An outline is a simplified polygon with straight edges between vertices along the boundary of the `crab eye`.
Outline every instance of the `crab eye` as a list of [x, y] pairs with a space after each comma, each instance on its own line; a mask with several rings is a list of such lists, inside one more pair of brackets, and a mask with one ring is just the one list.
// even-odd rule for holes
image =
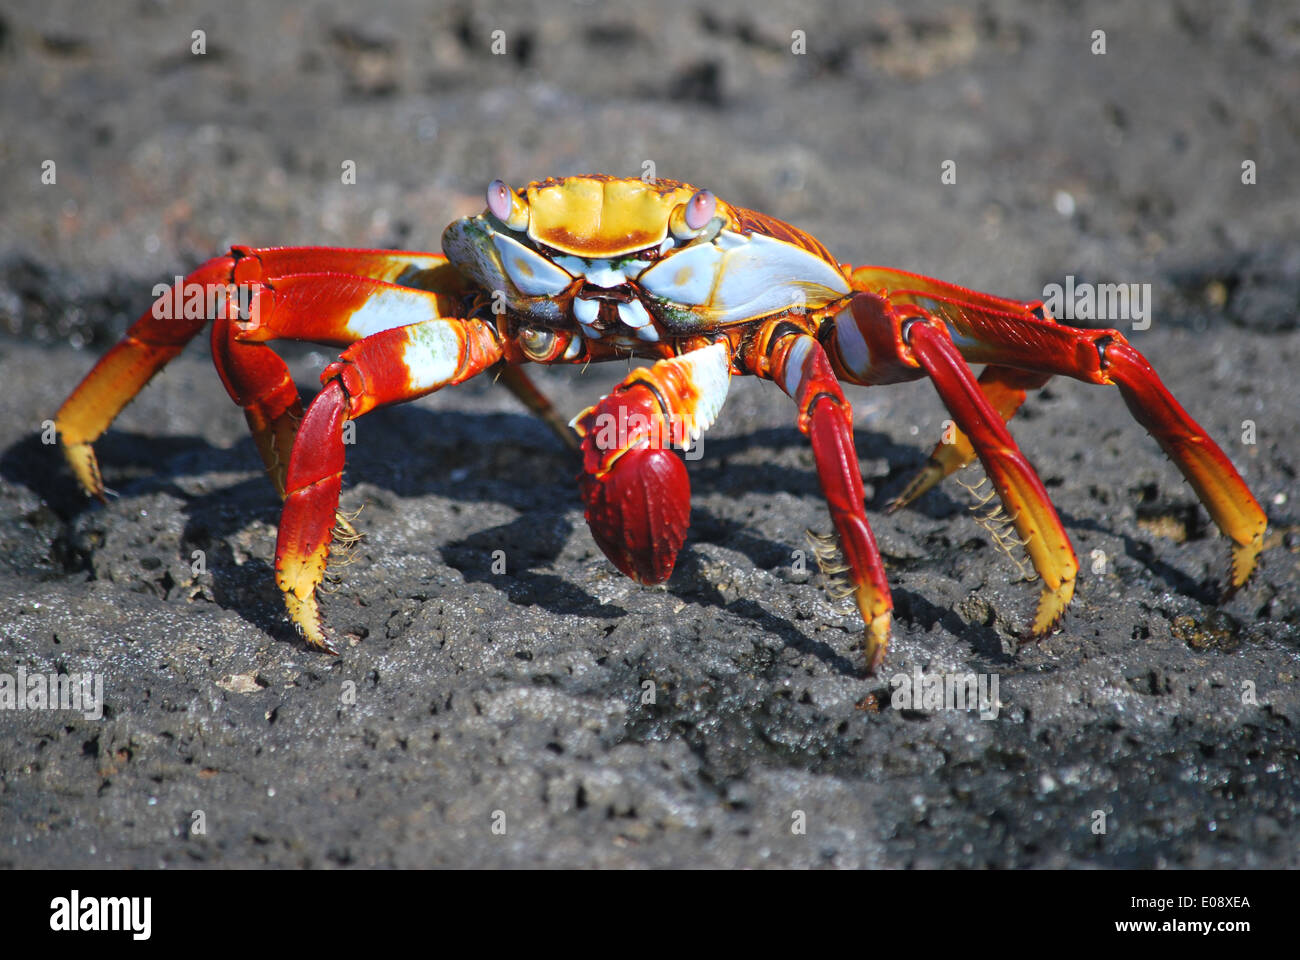
[[502, 179], [496, 179], [488, 185], [486, 198], [489, 211], [500, 220], [505, 221], [509, 219], [513, 206], [512, 190]]
[[528, 327], [520, 331], [519, 340], [524, 351], [532, 360], [545, 360], [550, 358], [556, 342], [556, 336], [553, 330]]
[[489, 185], [486, 195], [488, 211], [511, 230], [523, 232], [529, 225], [529, 209], [527, 201], [502, 180], [496, 179]]
[[[700, 241], [713, 239], [722, 221], [717, 218], [717, 199], [709, 190], [698, 190], [688, 201], [675, 207], [670, 215], [669, 224], [670, 232], [679, 240]], [[710, 232], [710, 224], [715, 225]]]
[[684, 217], [686, 225], [690, 230], [695, 231], [703, 229], [713, 217], [716, 209], [716, 198], [709, 190], [700, 190], [687, 202]]

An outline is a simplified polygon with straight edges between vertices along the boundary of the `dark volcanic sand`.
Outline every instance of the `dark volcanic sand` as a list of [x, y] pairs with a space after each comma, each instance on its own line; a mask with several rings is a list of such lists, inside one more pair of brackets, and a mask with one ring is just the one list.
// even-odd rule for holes
[[[1232, 13], [1216, 4], [1089, 4], [1085, 13], [1027, 3], [906, 3], [863, 14], [858, 3], [710, 3], [395, 5], [375, 16], [343, 2], [269, 15], [262, 4], [138, 3], [126, 14], [74, 3], [10, 3], [0, 15], [0, 326], [0, 565], [0, 671], [102, 673], [108, 705], [102, 720], [51, 710], [0, 711], [0, 866], [327, 865], [791, 866], [1297, 866], [1300, 599], [1296, 371], [1300, 369], [1300, 11], [1283, 2]], [[477, 382], [360, 420], [342, 501], [368, 536], [324, 610], [348, 644], [337, 660], [308, 651], [288, 625], [270, 573], [278, 504], [200, 341], [150, 386], [97, 445], [115, 500], [88, 505], [40, 425], [148, 300], [151, 288], [236, 242], [436, 248], [443, 224], [479, 208], [485, 183], [595, 170], [638, 176], [649, 159], [658, 171], [808, 228], [847, 261], [886, 263], [1022, 298], [1065, 280], [1152, 284], [1152, 327], [1130, 336], [1240, 469], [1271, 518], [1270, 546], [1256, 580], [1226, 606], [1213, 603], [1228, 551], [1192, 492], [1112, 391], [1060, 380], [1032, 398], [1012, 428], [1050, 491], [1082, 561], [1078, 591], [1060, 633], [1015, 651], [1036, 594], [970, 517], [968, 493], [951, 481], [903, 514], [882, 513], [937, 439], [946, 413], [927, 384], [850, 391], [870, 515], [895, 592], [894, 643], [883, 678], [862, 677], [860, 621], [791, 565], [806, 528], [830, 528], [809, 451], [786, 398], [770, 384], [739, 380], [692, 473], [693, 529], [667, 588], [644, 588], [620, 576], [593, 545], [576, 493], [574, 459], [501, 388]], [[890, 709], [889, 677], [916, 669], [997, 675], [999, 716]], [[625, 372], [612, 365], [538, 373], [567, 417], [593, 401]], [[328, 354], [287, 349], [308, 389]], [[493, 29], [505, 30], [507, 54], [489, 53]], [[206, 30], [207, 54], [190, 54], [193, 30]], [[790, 53], [794, 29], [806, 31], [807, 55]], [[1089, 52], [1095, 29], [1106, 30], [1107, 54]], [[943, 161], [956, 162], [957, 184], [939, 182]], [[43, 161], [56, 161], [57, 183], [41, 184]]]

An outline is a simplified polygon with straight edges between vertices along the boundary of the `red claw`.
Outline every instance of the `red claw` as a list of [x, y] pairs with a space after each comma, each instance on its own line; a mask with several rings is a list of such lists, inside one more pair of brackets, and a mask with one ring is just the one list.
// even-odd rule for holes
[[652, 393], [643, 386], [634, 386], [626, 392], [615, 392], [591, 409], [580, 420], [585, 468], [578, 481], [586, 508], [585, 516], [596, 543], [619, 571], [643, 584], [663, 583], [670, 576], [690, 523], [690, 488], [686, 470], [679, 455], [668, 447], [671, 438], [653, 425], [663, 420]]
[[594, 539], [611, 562], [623, 573], [643, 584], [662, 583], [670, 577], [689, 525], [690, 491], [686, 470], [679, 456], [673, 451], [642, 448], [625, 453], [604, 476], [599, 478], [584, 474], [579, 481], [586, 508], [585, 515]]

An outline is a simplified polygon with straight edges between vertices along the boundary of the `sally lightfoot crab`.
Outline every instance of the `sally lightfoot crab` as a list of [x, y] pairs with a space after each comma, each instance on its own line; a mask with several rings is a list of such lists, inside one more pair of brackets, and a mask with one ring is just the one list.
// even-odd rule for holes
[[[893, 602], [867, 518], [849, 407], [840, 384], [875, 386], [929, 377], [957, 427], [892, 506], [902, 506], [977, 457], [1043, 586], [1028, 635], [1041, 636], [1056, 626], [1073, 594], [1077, 564], [1070, 541], [1038, 476], [1005, 427], [1030, 391], [1056, 375], [1118, 387], [1132, 413], [1178, 466], [1232, 546], [1226, 592], [1247, 583], [1263, 545], [1266, 517], [1231, 462], [1167, 391], [1149, 364], [1117, 330], [1079, 330], [1055, 323], [1041, 302], [1002, 299], [903, 271], [841, 264], [812, 236], [771, 217], [732, 205], [687, 184], [592, 175], [549, 179], [516, 191], [498, 180], [489, 186], [485, 212], [453, 222], [443, 234], [443, 254], [381, 250], [238, 247], [204, 264], [162, 296], [94, 367], [60, 409], [56, 422], [68, 461], [84, 489], [103, 500], [104, 489], [91, 444], [144, 385], [211, 320], [213, 361], [232, 399], [242, 407], [271, 480], [284, 502], [276, 547], [275, 574], [292, 620], [310, 645], [334, 652], [316, 600], [333, 540], [349, 543], [358, 535], [337, 511], [343, 474], [345, 424], [381, 406], [408, 401], [490, 370], [582, 454], [580, 488], [593, 538], [619, 570], [645, 584], [668, 579], [689, 525], [689, 483], [676, 447], [711, 426], [722, 408], [732, 375], [772, 379], [793, 401], [797, 426], [809, 438], [836, 535], [818, 546], [818, 555], [854, 598], [865, 624], [865, 658], [871, 672], [884, 662]], [[631, 357], [651, 358], [567, 427], [524, 374], [524, 363], [585, 363]], [[288, 338], [342, 348], [306, 411], [286, 365], [267, 344]], [[189, 309], [194, 291], [213, 308]], [[968, 364], [986, 365], [977, 380]]]

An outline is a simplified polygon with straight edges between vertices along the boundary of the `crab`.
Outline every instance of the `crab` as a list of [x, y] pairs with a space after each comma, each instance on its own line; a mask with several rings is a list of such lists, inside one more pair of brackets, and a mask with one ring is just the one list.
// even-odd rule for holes
[[[999, 503], [985, 517], [1000, 525], [999, 544], [1023, 548], [1042, 586], [1026, 641], [1054, 630], [1073, 595], [1078, 561], [1039, 476], [1005, 427], [1031, 391], [1058, 375], [1118, 388], [1133, 415], [1177, 465], [1231, 545], [1226, 595], [1248, 582], [1263, 547], [1266, 517], [1230, 460], [1169, 393], [1145, 358], [1117, 330], [1079, 329], [1056, 323], [1040, 300], [1004, 299], [896, 269], [842, 264], [814, 237], [773, 217], [736, 206], [686, 183], [588, 175], [547, 179], [518, 190], [493, 180], [482, 213], [456, 220], [442, 234], [443, 253], [310, 247], [234, 248], [168, 288], [71, 393], [55, 419], [66, 458], [84, 490], [103, 501], [105, 490], [92, 445], [127, 403], [210, 321], [213, 362], [232, 400], [242, 407], [270, 480], [283, 501], [274, 572], [291, 620], [310, 646], [332, 653], [338, 648], [317, 598], [333, 543], [349, 546], [359, 535], [338, 509], [345, 459], [345, 424], [365, 414], [491, 372], [581, 454], [580, 491], [593, 540], [620, 571], [646, 585], [668, 580], [689, 526], [691, 488], [679, 449], [696, 441], [721, 412], [732, 376], [749, 375], [772, 381], [793, 401], [796, 426], [808, 437], [835, 533], [815, 541], [815, 554], [862, 614], [867, 671], [880, 668], [889, 645], [892, 604], [886, 572], [867, 519], [850, 407], [841, 385], [875, 386], [928, 378], [952, 417], [943, 441], [888, 509], [903, 507], [978, 457]], [[581, 364], [632, 357], [651, 359], [567, 425], [524, 372], [525, 364]], [[321, 374], [322, 388], [305, 408], [288, 368], [268, 344], [286, 338], [342, 348]]]

